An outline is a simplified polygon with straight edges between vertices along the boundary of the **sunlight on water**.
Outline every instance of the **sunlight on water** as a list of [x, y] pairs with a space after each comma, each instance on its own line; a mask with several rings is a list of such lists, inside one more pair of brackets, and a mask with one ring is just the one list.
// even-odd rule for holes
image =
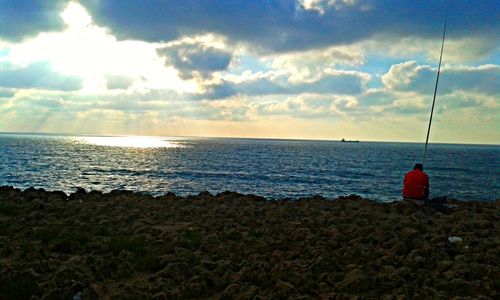
[[176, 142], [165, 140], [164, 138], [156, 137], [133, 136], [125, 137], [109, 137], [92, 136], [90, 137], [81, 137], [77, 138], [77, 141], [85, 143], [99, 146], [120, 147], [143, 148], [175, 148], [180, 147], [180, 144]]
[[[117, 189], [124, 189], [157, 195], [161, 195], [170, 191], [183, 196], [206, 191], [216, 194], [227, 190], [263, 196], [271, 199], [296, 198], [319, 194], [328, 198], [353, 194], [380, 201], [393, 201], [401, 199], [402, 180], [405, 174], [421, 157], [423, 145], [408, 143], [347, 143], [320, 141], [304, 141], [167, 137], [143, 136], [69, 136], [0, 134], [0, 186], [7, 185], [24, 189], [30, 187], [59, 190], [69, 193], [76, 191], [76, 187], [107, 192]], [[432, 144], [426, 168], [431, 180], [431, 197], [446, 196], [462, 200], [494, 200], [500, 198], [500, 178], [496, 162], [500, 156], [500, 146]]]

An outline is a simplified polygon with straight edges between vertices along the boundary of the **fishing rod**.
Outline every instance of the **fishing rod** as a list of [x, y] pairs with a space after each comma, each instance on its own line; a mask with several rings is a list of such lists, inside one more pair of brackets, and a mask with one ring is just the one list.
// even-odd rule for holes
[[446, 29], [447, 21], [447, 15], [446, 13], [443, 32], [441, 49], [439, 63], [437, 73], [436, 82], [434, 92], [433, 99], [430, 116], [427, 133], [424, 152], [423, 156], [422, 165], [426, 164], [425, 163], [427, 151], [429, 137], [432, 121], [436, 97], [438, 85], [440, 73], [440, 69], [441, 65], [444, 46]]

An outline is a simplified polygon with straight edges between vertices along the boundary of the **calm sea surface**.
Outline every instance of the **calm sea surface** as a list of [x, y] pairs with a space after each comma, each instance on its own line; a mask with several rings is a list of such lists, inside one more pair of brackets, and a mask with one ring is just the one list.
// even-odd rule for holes
[[[330, 198], [343, 195], [356, 194], [379, 201], [390, 201], [400, 199], [403, 176], [422, 157], [423, 145], [408, 143], [380, 143], [372, 142], [346, 143], [322, 141], [192, 138], [68, 136], [0, 134], [0, 185], [10, 185], [21, 188], [33, 186], [50, 190], [75, 191], [76, 187], [107, 192], [116, 189], [125, 189], [154, 194], [162, 194], [170, 191], [181, 195], [194, 194], [205, 190], [215, 193], [227, 190], [254, 194], [272, 198], [295, 198], [317, 194]], [[431, 196], [447, 195], [462, 200], [491, 200], [500, 198], [500, 146], [431, 144], [428, 150], [428, 160], [425, 167], [431, 182]]]

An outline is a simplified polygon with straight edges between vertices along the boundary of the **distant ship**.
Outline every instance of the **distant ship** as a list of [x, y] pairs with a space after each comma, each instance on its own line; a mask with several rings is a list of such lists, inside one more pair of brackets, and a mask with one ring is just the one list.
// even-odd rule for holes
[[345, 140], [344, 137], [341, 141], [341, 142], [352, 143], [357, 143], [360, 141], [358, 140]]

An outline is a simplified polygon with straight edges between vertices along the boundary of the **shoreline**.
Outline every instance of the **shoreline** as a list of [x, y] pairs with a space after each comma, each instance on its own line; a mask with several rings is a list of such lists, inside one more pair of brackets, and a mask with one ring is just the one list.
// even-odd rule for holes
[[[183, 193], [177, 194], [171, 191], [167, 191], [162, 193], [142, 191], [136, 191], [125, 189], [116, 189], [108, 191], [96, 190], [87, 190], [81, 187], [75, 187], [73, 192], [58, 190], [53, 190], [33, 187], [23, 188], [16, 187], [9, 185], [0, 186], [0, 194], [4, 191], [11, 190], [22, 193], [33, 194], [37, 193], [51, 195], [68, 201], [77, 198], [81, 196], [86, 197], [112, 197], [118, 194], [125, 194], [157, 199], [164, 197], [174, 197], [179, 200], [186, 199], [191, 199], [202, 196], [207, 196], [216, 198], [226, 194], [230, 194], [242, 198], [248, 197], [251, 199], [260, 199], [268, 201], [293, 201], [316, 200], [334, 201], [342, 199], [360, 199], [382, 204], [403, 203], [402, 196], [393, 198], [392, 200], [380, 200], [373, 198], [364, 197], [358, 194], [340, 195], [333, 197], [326, 197], [320, 194], [315, 194], [293, 197], [269, 197], [251, 193], [247, 194], [228, 190], [213, 193], [206, 190], [195, 193]], [[494, 199], [460, 199], [453, 197], [446, 196], [437, 198], [445, 198], [447, 203], [480, 202], [490, 203], [500, 201], [500, 198]]]
[[76, 294], [83, 299], [110, 299], [118, 297], [165, 299], [181, 298], [228, 299], [300, 298], [305, 299], [327, 299], [357, 296], [361, 298], [405, 297], [430, 298], [477, 297], [498, 298], [500, 289], [500, 201], [451, 201], [457, 207], [445, 213], [428, 210], [413, 210], [404, 202], [376, 202], [353, 195], [329, 200], [320, 196], [270, 201], [263, 197], [227, 192], [212, 195], [207, 192], [181, 198], [171, 193], [156, 197], [125, 191], [115, 191], [105, 194], [95, 191], [67, 194], [36, 189], [22, 190], [0, 186], [0, 298], [13, 299], [55, 297], [72, 299]]

